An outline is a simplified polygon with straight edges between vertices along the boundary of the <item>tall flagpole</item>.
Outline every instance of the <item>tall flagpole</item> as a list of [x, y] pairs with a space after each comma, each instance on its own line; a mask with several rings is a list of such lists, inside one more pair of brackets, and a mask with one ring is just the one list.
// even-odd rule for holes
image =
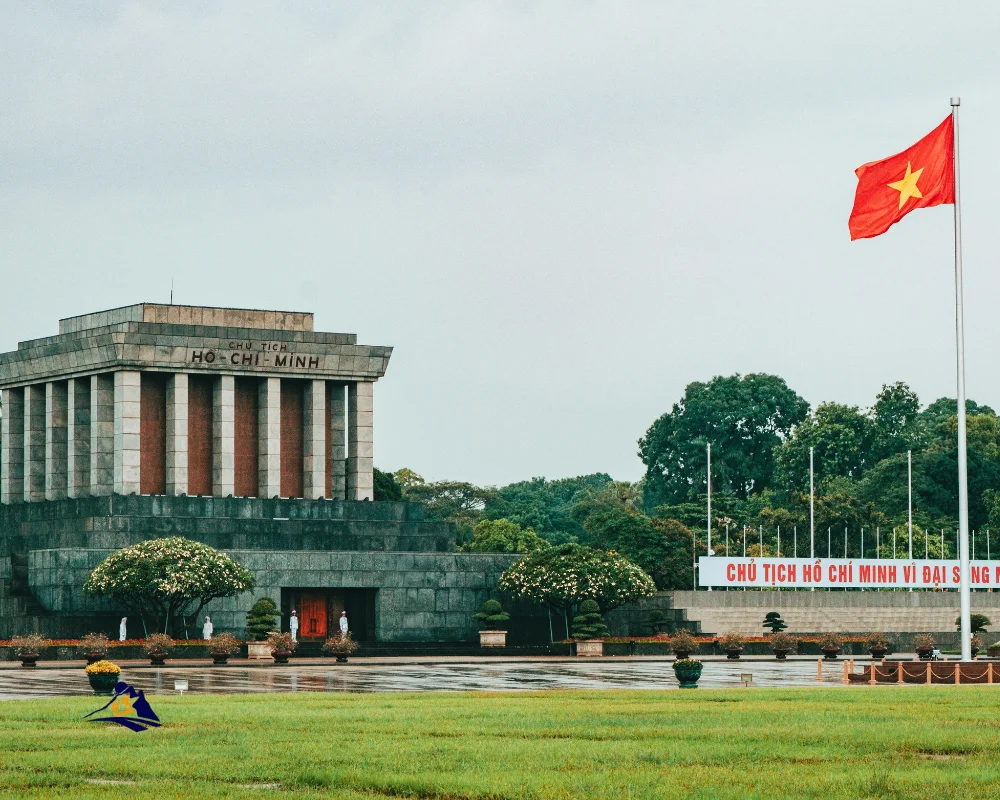
[[965, 661], [971, 661], [971, 609], [968, 510], [965, 370], [964, 347], [964, 328], [961, 229], [959, 157], [959, 115], [960, 97], [951, 97], [954, 144], [954, 171], [955, 193], [954, 216], [956, 310], [957, 382], [957, 399], [959, 514], [961, 658]]
[[[810, 476], [810, 559], [814, 558], [815, 541], [814, 518], [814, 462], [813, 447], [809, 447]], [[811, 587], [811, 591], [815, 591], [815, 587]]]
[[[912, 511], [912, 451], [908, 450], [907, 454], [908, 458], [908, 558], [912, 563], [913, 555], [913, 534]], [[910, 587], [909, 591], [912, 592], [914, 588]]]
[[[711, 541], [711, 532], [712, 528], [711, 521], [711, 444], [707, 442], [707, 556], [713, 556]], [[707, 591], [711, 591], [712, 587], [710, 585]]]

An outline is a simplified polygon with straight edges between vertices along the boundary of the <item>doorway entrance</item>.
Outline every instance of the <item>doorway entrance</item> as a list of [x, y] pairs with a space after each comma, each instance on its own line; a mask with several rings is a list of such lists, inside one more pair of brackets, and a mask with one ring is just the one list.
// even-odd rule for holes
[[375, 641], [375, 589], [364, 588], [360, 589], [316, 588], [300, 587], [296, 588], [281, 588], [281, 601], [282, 629], [287, 630], [292, 609], [296, 610], [299, 618], [299, 639], [304, 642], [315, 642], [320, 643], [330, 636], [339, 633], [339, 622], [342, 612], [346, 611], [352, 637], [358, 642]]

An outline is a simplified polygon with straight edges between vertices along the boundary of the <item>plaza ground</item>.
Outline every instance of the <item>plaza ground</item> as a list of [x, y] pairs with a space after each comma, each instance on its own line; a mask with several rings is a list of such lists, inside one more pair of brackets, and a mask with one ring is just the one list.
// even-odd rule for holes
[[997, 687], [872, 687], [669, 691], [565, 691], [518, 693], [320, 693], [169, 696], [155, 697], [154, 706], [165, 726], [142, 733], [80, 721], [83, 715], [97, 707], [96, 698], [72, 697], [0, 703], [0, 797], [205, 797], [486, 798], [895, 798], [1000, 797], [995, 758], [1000, 742]]

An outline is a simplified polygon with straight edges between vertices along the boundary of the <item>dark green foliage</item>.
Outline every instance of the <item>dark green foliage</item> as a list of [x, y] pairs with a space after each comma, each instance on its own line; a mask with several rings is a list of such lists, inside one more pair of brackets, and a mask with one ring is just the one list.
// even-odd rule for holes
[[661, 632], [670, 625], [670, 621], [662, 611], [657, 609], [650, 612], [643, 625], [650, 630], [654, 635]]
[[[971, 634], [986, 633], [988, 626], [992, 623], [986, 615], [978, 613], [971, 613], [970, 619]], [[956, 619], [956, 628], [961, 631], [961, 616]]]
[[375, 467], [373, 471], [374, 489], [373, 493], [375, 501], [384, 501], [399, 502], [403, 500], [402, 490], [392, 473], [384, 472]]
[[531, 528], [552, 544], [580, 541], [583, 533], [581, 522], [574, 515], [574, 509], [579, 502], [593, 492], [613, 482], [608, 474], [601, 473], [551, 481], [541, 477], [508, 485], [495, 490], [486, 498], [484, 513], [488, 519], [507, 519], [526, 528]]
[[548, 542], [539, 536], [531, 529], [523, 529], [518, 525], [505, 519], [498, 520], [483, 520], [474, 528], [472, 540], [458, 549], [465, 552], [492, 553], [529, 553], [549, 546]]
[[697, 498], [706, 485], [706, 443], [712, 443], [713, 488], [743, 500], [771, 485], [774, 468], [774, 454], [784, 438], [807, 416], [809, 405], [779, 377], [765, 374], [737, 375], [725, 377], [717, 376], [707, 383], [697, 382], [687, 385], [684, 397], [654, 423], [639, 442], [639, 454], [647, 468], [644, 493], [646, 509], [667, 503], [675, 504]]
[[275, 603], [268, 597], [257, 599], [247, 615], [246, 639], [252, 641], [266, 641], [269, 633], [276, 630], [276, 617], [278, 609]]
[[769, 633], [773, 634], [783, 631], [787, 628], [787, 624], [782, 620], [779, 612], [772, 611], [767, 613], [763, 622], [763, 627], [769, 629]]
[[502, 623], [509, 621], [510, 615], [504, 610], [499, 602], [494, 599], [485, 601], [480, 611], [474, 614], [473, 618], [481, 622], [484, 629], [491, 630], [498, 629]]
[[581, 603], [577, 615], [572, 618], [572, 639], [593, 639], [606, 637], [610, 635], [600, 612], [600, 607], [596, 601], [587, 599]]

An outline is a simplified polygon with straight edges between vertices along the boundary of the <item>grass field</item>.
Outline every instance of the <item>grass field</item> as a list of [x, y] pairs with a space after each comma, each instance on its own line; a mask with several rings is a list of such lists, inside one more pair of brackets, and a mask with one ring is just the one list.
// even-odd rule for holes
[[911, 687], [665, 692], [600, 691], [509, 694], [314, 694], [198, 696], [150, 698], [165, 727], [140, 733], [80, 720], [97, 706], [96, 697], [0, 703], [0, 795], [22, 797], [259, 797], [279, 794], [290, 797], [547, 798], [1000, 798], [1000, 694], [992, 687]]

